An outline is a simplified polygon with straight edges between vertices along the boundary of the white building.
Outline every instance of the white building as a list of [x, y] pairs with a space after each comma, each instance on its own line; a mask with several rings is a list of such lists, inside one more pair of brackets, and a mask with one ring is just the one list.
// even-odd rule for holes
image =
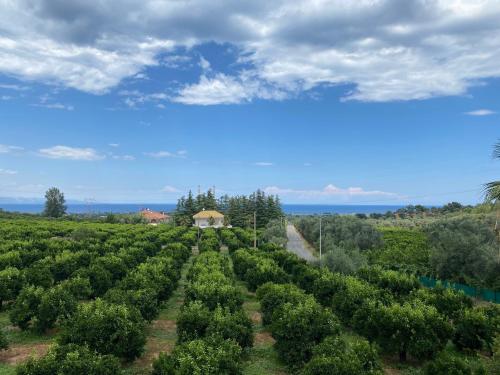
[[224, 226], [224, 215], [214, 210], [203, 210], [193, 216], [195, 222], [194, 226], [202, 228], [209, 228], [207, 227], [219, 228]]

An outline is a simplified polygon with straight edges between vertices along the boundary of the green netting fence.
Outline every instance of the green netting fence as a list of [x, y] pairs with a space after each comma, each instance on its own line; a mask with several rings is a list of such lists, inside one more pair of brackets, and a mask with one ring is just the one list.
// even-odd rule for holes
[[419, 277], [419, 279], [422, 284], [427, 287], [431, 288], [435, 287], [439, 283], [445, 287], [463, 291], [467, 295], [474, 298], [478, 298], [487, 301], [500, 304], [500, 291], [495, 291], [487, 289], [473, 287], [463, 284], [439, 280], [424, 276]]

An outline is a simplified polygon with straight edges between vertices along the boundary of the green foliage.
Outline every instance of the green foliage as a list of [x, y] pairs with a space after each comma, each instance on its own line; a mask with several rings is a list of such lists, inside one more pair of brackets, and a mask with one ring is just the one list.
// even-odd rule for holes
[[[358, 249], [362, 251], [378, 248], [382, 245], [382, 235], [372, 225], [361, 219], [351, 216], [330, 215], [322, 218], [323, 249], [325, 254], [331, 251], [335, 247], [340, 247], [344, 249]], [[296, 221], [296, 227], [308, 242], [319, 248], [319, 218], [314, 216], [305, 216]]]
[[66, 208], [64, 194], [58, 189], [52, 186], [45, 194], [45, 200], [46, 198], [44, 213], [43, 211], [44, 216], [56, 218], [63, 216], [66, 212]]
[[287, 243], [287, 237], [286, 228], [282, 219], [281, 218], [277, 219], [274, 219], [268, 222], [262, 234], [261, 238], [265, 243], [269, 243], [277, 245], [283, 247], [285, 247]]
[[403, 304], [393, 303], [387, 306], [372, 301], [366, 304], [356, 312], [353, 321], [356, 330], [364, 336], [377, 341], [387, 353], [398, 353], [401, 361], [406, 361], [407, 353], [418, 359], [430, 358], [445, 346], [452, 333], [452, 327], [437, 311], [434, 307], [426, 305], [420, 301], [415, 301]]
[[472, 308], [473, 304], [472, 299], [465, 295], [464, 291], [456, 291], [452, 289], [443, 287], [442, 285], [438, 285], [432, 289], [426, 289], [422, 288], [413, 292], [412, 297], [422, 300], [427, 304], [435, 307], [439, 313], [452, 320], [458, 319], [462, 315], [466, 309]]
[[281, 284], [265, 283], [257, 289], [257, 296], [260, 301], [263, 325], [267, 325], [271, 324], [274, 312], [277, 308], [286, 303], [296, 304], [300, 302], [304, 301], [308, 298], [305, 293], [293, 284]]
[[355, 274], [359, 269], [367, 264], [366, 256], [362, 254], [358, 248], [346, 249], [338, 246], [332, 245], [328, 252], [326, 252], [322, 258], [321, 265], [333, 272], [349, 275]]
[[257, 228], [265, 228], [268, 223], [272, 220], [282, 218], [283, 214], [278, 196], [266, 195], [263, 191], [259, 190], [249, 196], [240, 196], [230, 197], [226, 195], [216, 199], [212, 190], [194, 197], [191, 190], [186, 197], [181, 197], [178, 201], [174, 217], [177, 224], [189, 226], [193, 224], [192, 216], [203, 209], [210, 210], [217, 210], [225, 214], [226, 225], [230, 224], [237, 227], [253, 227], [253, 222], [254, 212], [256, 212], [257, 221], [256, 222]]
[[473, 363], [466, 358], [458, 356], [445, 351], [438, 355], [436, 359], [426, 364], [423, 371], [424, 375], [487, 375], [483, 367]]
[[471, 351], [476, 350], [480, 350], [484, 348], [491, 348], [497, 331], [488, 318], [488, 316], [480, 309], [468, 309], [459, 317], [455, 320], [455, 333], [453, 338], [453, 342], [459, 350], [466, 350]]
[[0, 330], [0, 350], [3, 350], [8, 348], [8, 343], [7, 339], [4, 334], [3, 331]]
[[122, 305], [108, 303], [98, 298], [94, 301], [89, 303], [79, 305], [77, 311], [73, 315], [64, 325], [60, 338], [60, 342], [64, 344], [71, 343], [83, 345], [88, 345], [90, 349], [94, 350], [102, 354], [112, 354], [119, 357], [131, 360], [141, 355], [144, 349], [145, 341], [144, 322], [140, 314], [136, 309]]
[[39, 359], [31, 358], [25, 363], [18, 366], [16, 369], [16, 375], [49, 375], [53, 374], [62, 375], [74, 375], [78, 374], [93, 375], [115, 375], [123, 373], [121, 369], [118, 359], [109, 355], [100, 355], [84, 346], [71, 344], [67, 345], [54, 345], [45, 356]]
[[421, 230], [410, 229], [399, 227], [382, 227], [378, 230], [382, 233], [383, 239], [383, 247], [373, 250], [370, 255], [372, 263], [403, 271], [416, 272], [426, 274], [429, 269], [429, 261], [430, 251], [427, 236]]
[[15, 298], [23, 286], [24, 281], [24, 277], [21, 271], [14, 267], [8, 267], [5, 269], [0, 271], [0, 311], [2, 308], [2, 302]]
[[385, 289], [391, 292], [394, 296], [398, 298], [409, 295], [413, 291], [419, 289], [421, 285], [419, 281], [415, 276], [391, 270], [383, 270], [382, 268], [375, 266], [362, 268], [358, 272], [358, 276], [363, 279], [380, 288], [381, 289]]
[[254, 291], [261, 285], [267, 282], [283, 283], [288, 281], [288, 277], [284, 271], [278, 265], [275, 261], [258, 252], [251, 252], [241, 249], [233, 253], [234, 271], [243, 280], [247, 282], [249, 290]]
[[313, 357], [306, 365], [300, 374], [305, 375], [382, 375], [383, 373], [376, 348], [364, 339], [356, 339], [348, 341], [345, 338], [330, 336], [313, 349]]
[[153, 364], [153, 368], [152, 375], [235, 375], [240, 374], [239, 358], [242, 350], [234, 341], [228, 340], [222, 340], [218, 338], [210, 338], [193, 340], [176, 346], [170, 356], [161, 352], [159, 357]]
[[30, 285], [22, 289], [13, 306], [11, 309], [9, 314], [11, 322], [22, 329], [27, 329], [31, 320], [36, 314], [45, 290], [41, 287], [37, 287]]
[[498, 244], [492, 229], [486, 222], [464, 217], [448, 220], [442, 220], [429, 225], [426, 229], [431, 249], [430, 265], [434, 273], [441, 279], [477, 286], [491, 286], [486, 282], [497, 270], [494, 266], [498, 258]]
[[338, 320], [334, 314], [328, 309], [322, 307], [311, 297], [296, 304], [287, 302], [276, 308], [273, 314], [271, 326], [271, 332], [276, 341], [275, 347], [283, 361], [293, 367], [301, 366], [311, 359], [313, 348], [327, 336], [339, 334], [340, 329], [340, 325]]

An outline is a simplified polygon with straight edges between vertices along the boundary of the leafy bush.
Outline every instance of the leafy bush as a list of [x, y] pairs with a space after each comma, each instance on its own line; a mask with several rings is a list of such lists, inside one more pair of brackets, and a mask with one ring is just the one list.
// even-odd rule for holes
[[372, 301], [364, 304], [356, 313], [353, 320], [355, 329], [360, 333], [371, 340], [376, 340], [387, 353], [398, 353], [401, 361], [406, 361], [408, 353], [417, 359], [430, 358], [443, 348], [452, 334], [452, 326], [437, 311], [434, 307], [426, 305], [420, 301], [415, 301], [403, 304], [393, 303], [388, 306]]
[[485, 348], [491, 348], [496, 332], [485, 313], [478, 309], [468, 309], [455, 322], [455, 333], [453, 338], [453, 342], [459, 350], [479, 350]]
[[131, 360], [141, 355], [144, 349], [145, 341], [145, 330], [144, 322], [138, 310], [124, 305], [112, 304], [104, 301], [98, 298], [94, 301], [86, 304], [79, 305], [76, 312], [64, 325], [60, 338], [60, 342], [64, 344], [71, 343], [86, 345], [91, 349], [103, 354], [112, 354], [126, 359]]
[[431, 249], [430, 264], [433, 271], [439, 278], [476, 286], [490, 286], [485, 282], [491, 273], [496, 272], [494, 266], [496, 262], [498, 245], [494, 232], [488, 223], [475, 219], [465, 217], [454, 219], [442, 220], [429, 225], [426, 229]]
[[147, 289], [125, 290], [117, 288], [113, 288], [108, 291], [103, 298], [110, 303], [123, 304], [137, 309], [140, 313], [143, 319], [150, 322], [158, 316], [160, 306], [157, 299], [157, 292], [153, 289]]
[[322, 307], [311, 297], [296, 304], [287, 302], [277, 308], [273, 314], [271, 329], [272, 334], [276, 341], [275, 347], [283, 361], [293, 367], [301, 366], [305, 363], [310, 360], [314, 346], [321, 342], [325, 337], [338, 334], [340, 329], [340, 325], [337, 317], [329, 310]]
[[465, 295], [464, 291], [458, 291], [438, 285], [435, 288], [427, 289], [422, 288], [412, 293], [412, 297], [424, 301], [426, 304], [434, 306], [439, 312], [448, 318], [454, 320], [460, 317], [466, 309], [472, 308], [473, 303], [471, 298]]
[[378, 229], [382, 233], [383, 245], [381, 248], [373, 250], [370, 254], [371, 262], [377, 264], [404, 271], [417, 272], [425, 274], [429, 271], [429, 260], [430, 252], [429, 243], [426, 234], [419, 230], [397, 227], [383, 227]]
[[260, 301], [263, 325], [271, 324], [274, 311], [283, 304], [288, 303], [295, 304], [304, 301], [308, 298], [305, 293], [293, 284], [280, 284], [266, 283], [257, 289], [257, 296]]
[[341, 375], [382, 375], [383, 373], [377, 351], [366, 339], [356, 339], [348, 341], [342, 338], [330, 336], [313, 349], [313, 357], [305, 366], [301, 373], [303, 375], [328, 375], [332, 374]]
[[0, 310], [2, 309], [2, 305], [3, 301], [11, 300], [16, 297], [19, 292], [23, 287], [24, 279], [22, 272], [18, 269], [14, 267], [8, 267], [0, 271]]
[[240, 373], [239, 363], [239, 359], [242, 350], [236, 343], [230, 340], [222, 340], [215, 338], [193, 340], [176, 346], [170, 356], [161, 352], [158, 359], [154, 361], [152, 375], [186, 375], [190, 374], [217, 375], [235, 375]]
[[384, 270], [381, 268], [376, 266], [362, 268], [358, 272], [358, 276], [374, 285], [378, 286], [379, 288], [388, 290], [396, 297], [401, 297], [409, 295], [413, 291], [421, 287], [419, 280], [415, 276], [391, 270]]
[[425, 375], [486, 375], [484, 368], [480, 365], [472, 363], [467, 359], [447, 352], [443, 352], [438, 355], [436, 359], [426, 364], [423, 371]]
[[30, 285], [22, 289], [10, 311], [9, 316], [12, 323], [24, 330], [28, 328], [32, 319], [36, 314], [45, 290], [43, 288]]
[[243, 303], [243, 295], [240, 289], [235, 286], [221, 273], [213, 273], [209, 274], [205, 274], [197, 279], [197, 281], [190, 282], [186, 287], [185, 292], [185, 301], [188, 302], [198, 300], [207, 306], [210, 310], [214, 310], [218, 305], [229, 308], [232, 311], [236, 311]]
[[84, 374], [87, 375], [114, 375], [123, 373], [121, 369], [118, 359], [109, 355], [100, 355], [90, 350], [86, 347], [72, 344], [66, 345], [54, 345], [45, 356], [39, 359], [31, 358], [25, 363], [17, 367], [16, 372], [17, 375], [47, 375], [51, 374], [66, 375]]

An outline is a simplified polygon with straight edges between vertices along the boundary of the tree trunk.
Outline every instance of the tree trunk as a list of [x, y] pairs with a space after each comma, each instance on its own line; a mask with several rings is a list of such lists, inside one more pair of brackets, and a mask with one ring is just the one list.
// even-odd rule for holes
[[407, 358], [407, 353], [406, 348], [401, 348], [399, 354], [400, 363], [401, 362], [406, 362]]

